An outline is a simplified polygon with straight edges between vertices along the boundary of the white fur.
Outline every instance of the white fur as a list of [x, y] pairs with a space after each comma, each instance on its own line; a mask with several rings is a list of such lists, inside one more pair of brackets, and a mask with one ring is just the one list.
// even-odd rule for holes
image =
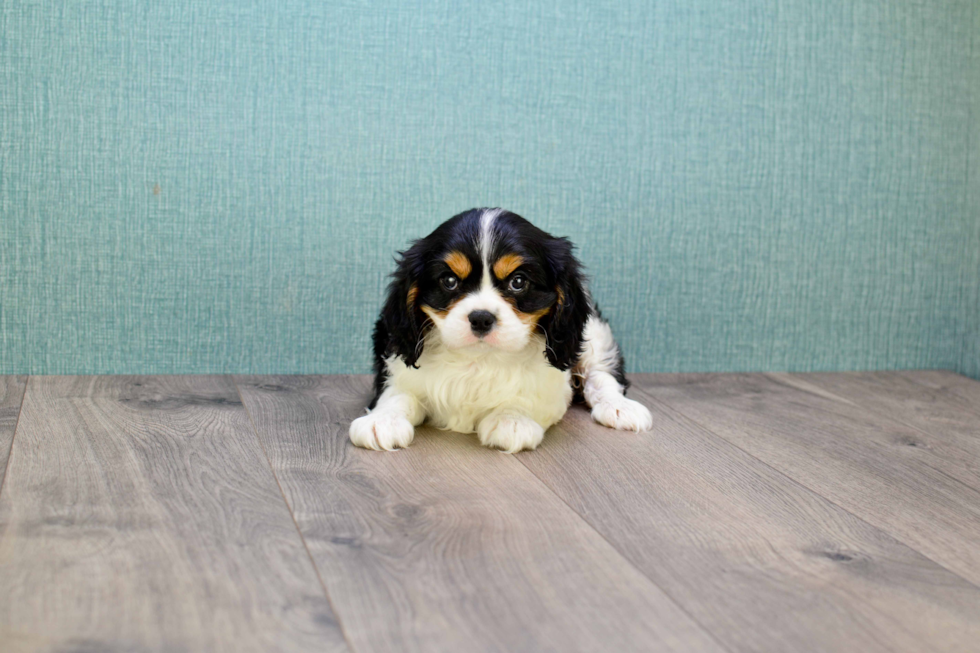
[[[423, 350], [414, 368], [409, 367], [396, 355], [385, 360], [388, 375], [387, 384], [372, 412], [351, 422], [350, 439], [355, 445], [372, 449], [389, 450], [408, 446], [414, 438], [414, 428], [427, 418], [437, 428], [477, 434], [481, 443], [511, 453], [538, 447], [546, 430], [563, 417], [572, 399], [572, 374], [583, 382], [584, 394], [595, 421], [615, 429], [640, 431], [652, 428], [652, 416], [644, 406], [623, 396], [624, 389], [614, 378], [620, 352], [608, 324], [593, 314], [584, 328], [582, 353], [574, 371], [560, 371], [548, 363], [544, 353], [547, 344], [532, 322], [523, 320], [493, 286], [491, 277], [494, 221], [502, 211], [490, 208], [481, 214], [479, 250], [483, 269], [480, 289], [459, 301], [445, 314], [422, 307], [434, 326], [424, 337]], [[481, 338], [473, 333], [468, 315], [475, 310], [487, 310], [498, 319], [491, 332]]]
[[[493, 287], [481, 289], [455, 304], [445, 317], [424, 307], [423, 309], [433, 322], [441, 336], [441, 341], [448, 349], [457, 349], [482, 344], [508, 352], [519, 352], [526, 348], [531, 338], [531, 329], [518, 316], [510, 304], [506, 302]], [[485, 310], [495, 315], [497, 321], [490, 333], [481, 339], [474, 334], [468, 317], [472, 311]]]
[[593, 314], [587, 321], [583, 334], [583, 346], [579, 361], [573, 373], [584, 381], [584, 395], [587, 403], [592, 409], [592, 418], [601, 424], [620, 430], [644, 431], [652, 429], [652, 417], [648, 409], [641, 404], [625, 397], [623, 386], [616, 380], [614, 373], [618, 363], [619, 351], [609, 324]]
[[[545, 430], [562, 418], [572, 398], [571, 372], [561, 372], [549, 364], [544, 355], [544, 340], [540, 335], [528, 333], [525, 346], [517, 351], [508, 351], [483, 342], [449, 347], [442, 339], [446, 321], [426, 335], [423, 353], [417, 363], [418, 369], [408, 367], [397, 355], [387, 359], [388, 384], [373, 412], [354, 421], [351, 426], [351, 441], [365, 448], [389, 450], [409, 446], [414, 436], [414, 428], [426, 418], [437, 428], [465, 433], [477, 433], [480, 443], [510, 453], [536, 448], [542, 440]], [[647, 408], [623, 395], [623, 388], [616, 380], [614, 374], [618, 359], [618, 348], [607, 323], [594, 316], [589, 318], [585, 327], [582, 355], [573, 373], [583, 378], [585, 399], [596, 422], [620, 430], [644, 431], [652, 428], [652, 418]]]
[[516, 453], [525, 449], [534, 450], [543, 440], [545, 430], [540, 424], [529, 417], [503, 409], [490, 414], [480, 422], [477, 429], [478, 440], [485, 446], [500, 449], [507, 453]]
[[374, 409], [368, 414], [354, 420], [351, 424], [349, 433], [352, 443], [361, 447], [378, 450], [390, 450], [407, 447], [414, 438], [414, 428], [424, 420], [425, 413], [414, 395], [398, 392], [390, 387], [383, 392]]
[[518, 351], [504, 351], [483, 343], [457, 349], [448, 348], [442, 341], [437, 329], [433, 329], [426, 338], [423, 352], [417, 363], [418, 369], [408, 368], [399, 357], [391, 357], [386, 362], [389, 374], [388, 388], [398, 393], [416, 396], [431, 424], [439, 428], [465, 433], [478, 432], [481, 422], [493, 413], [502, 411], [532, 419], [544, 430], [562, 418], [572, 398], [570, 372], [562, 372], [550, 365], [544, 355], [544, 342], [540, 336], [531, 336], [526, 346]]
[[480, 238], [479, 249], [483, 270], [481, 281], [481, 289], [486, 289], [492, 287], [491, 272], [491, 263], [490, 259], [495, 239], [493, 232], [493, 225], [495, 220], [503, 211], [499, 209], [485, 209], [481, 215], [480, 228]]

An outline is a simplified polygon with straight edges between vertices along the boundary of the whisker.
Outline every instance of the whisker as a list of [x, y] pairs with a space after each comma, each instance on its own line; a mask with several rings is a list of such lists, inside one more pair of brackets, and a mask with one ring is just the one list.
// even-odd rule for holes
[[549, 345], [547, 332], [541, 325], [536, 323], [535, 327], [540, 329], [544, 336], [546, 349], [551, 351], [554, 357], [557, 359], [557, 354], [553, 348]]
[[432, 324], [432, 319], [427, 317], [419, 327], [419, 336], [415, 348], [414, 352], [417, 358], [419, 351], [420, 347], [422, 347], [424, 339], [424, 330], [427, 324]]

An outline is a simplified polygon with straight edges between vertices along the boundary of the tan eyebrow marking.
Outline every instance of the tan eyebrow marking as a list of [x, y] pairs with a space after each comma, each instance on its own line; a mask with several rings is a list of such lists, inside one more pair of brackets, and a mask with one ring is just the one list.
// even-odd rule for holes
[[494, 274], [499, 279], [504, 279], [524, 263], [524, 259], [520, 256], [513, 254], [506, 254], [497, 260], [493, 267]]
[[542, 317], [546, 315], [551, 311], [551, 307], [547, 307], [530, 313], [525, 313], [519, 310], [515, 310], [520, 320], [525, 324], [532, 327], [536, 325]]
[[556, 308], [560, 308], [557, 303], [529, 313], [521, 311], [517, 305], [516, 299], [510, 296], [505, 296], [504, 299], [513, 309], [518, 318], [526, 325], [532, 327], [536, 326], [540, 319]]
[[427, 315], [432, 318], [438, 317], [440, 319], [445, 319], [451, 311], [462, 298], [456, 297], [449, 305], [442, 309], [436, 309], [424, 304], [421, 305], [421, 310]]
[[450, 268], [455, 275], [461, 280], [467, 279], [472, 270], [472, 266], [470, 261], [465, 255], [458, 251], [453, 251], [446, 255], [443, 260]]

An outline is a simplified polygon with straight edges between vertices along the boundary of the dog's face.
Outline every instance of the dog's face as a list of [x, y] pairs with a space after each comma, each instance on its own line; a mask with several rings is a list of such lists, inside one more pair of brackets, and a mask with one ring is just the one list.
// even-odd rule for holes
[[483, 345], [507, 351], [519, 351], [526, 347], [533, 333], [538, 331], [539, 322], [560, 300], [554, 272], [550, 267], [544, 251], [547, 241], [539, 230], [523, 220], [519, 221], [501, 212], [491, 210], [449, 223], [433, 240], [433, 255], [417, 285], [419, 307], [433, 323], [446, 347], [452, 349]]
[[436, 328], [444, 346], [450, 349], [483, 348], [514, 352], [524, 349], [537, 333], [546, 340], [546, 356], [555, 367], [565, 370], [577, 360], [582, 330], [589, 311], [580, 276], [579, 265], [567, 240], [549, 235], [515, 214], [497, 209], [475, 209], [453, 217], [402, 254], [376, 336], [386, 355], [398, 354], [411, 366], [419, 360], [427, 331]]

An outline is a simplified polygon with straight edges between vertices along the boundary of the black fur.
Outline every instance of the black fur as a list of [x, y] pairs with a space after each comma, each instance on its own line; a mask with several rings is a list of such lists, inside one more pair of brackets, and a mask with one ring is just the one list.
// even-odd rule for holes
[[[621, 350], [619, 350], [615, 369], [613, 371], [613, 375], [617, 382], [621, 385], [624, 397], [631, 384], [626, 376], [625, 369], [625, 360], [622, 354]], [[584, 379], [573, 375], [572, 381], [573, 391], [573, 403], [585, 404], [584, 389]], [[591, 307], [596, 317], [602, 319], [601, 311], [594, 302]]]
[[[617, 365], [615, 369], [613, 375], [617, 382], [622, 386], [624, 395], [631, 384], [629, 380], [627, 379], [625, 371], [625, 361], [620, 348], [618, 355]], [[593, 309], [596, 317], [602, 319], [601, 311], [597, 305], [593, 304]]]
[[576, 364], [581, 354], [583, 331], [591, 310], [585, 290], [579, 263], [573, 254], [571, 242], [563, 238], [554, 238], [546, 244], [546, 254], [555, 277], [555, 286], [558, 292], [558, 297], [553, 309], [540, 323], [546, 335], [546, 356], [552, 365], [562, 371], [569, 369]]
[[[408, 366], [416, 366], [422, 353], [425, 332], [431, 325], [421, 308], [423, 304], [438, 310], [448, 306], [454, 297], [438, 283], [448, 270], [442, 259], [449, 251], [463, 251], [473, 264], [473, 270], [457, 291], [465, 293], [478, 288], [483, 271], [478, 250], [482, 209], [474, 209], [455, 216], [441, 225], [425, 238], [415, 241], [409, 249], [400, 253], [387, 297], [374, 330], [375, 395], [369, 407], [373, 409], [387, 382], [386, 358], [395, 355], [401, 357]], [[580, 355], [584, 326], [592, 310], [586, 291], [580, 264], [573, 254], [573, 246], [567, 239], [554, 237], [514, 213], [502, 212], [494, 221], [494, 248], [491, 261], [505, 253], [519, 254], [526, 261], [520, 271], [530, 279], [531, 287], [519, 296], [512, 298], [519, 310], [530, 313], [552, 307], [538, 323], [547, 340], [545, 354], [550, 364], [561, 370], [573, 368]], [[616, 378], [625, 385], [621, 365]], [[497, 280], [493, 282], [501, 288], [506, 280]], [[409, 300], [414, 287], [414, 301]]]
[[422, 350], [422, 325], [425, 319], [417, 300], [409, 302], [409, 292], [416, 280], [420, 276], [428, 247], [424, 239], [414, 242], [408, 250], [399, 252], [396, 271], [393, 273], [386, 300], [374, 328], [373, 339], [375, 379], [373, 398], [368, 409], [373, 409], [388, 377], [384, 360], [394, 354], [402, 358], [407, 365], [414, 366]]

